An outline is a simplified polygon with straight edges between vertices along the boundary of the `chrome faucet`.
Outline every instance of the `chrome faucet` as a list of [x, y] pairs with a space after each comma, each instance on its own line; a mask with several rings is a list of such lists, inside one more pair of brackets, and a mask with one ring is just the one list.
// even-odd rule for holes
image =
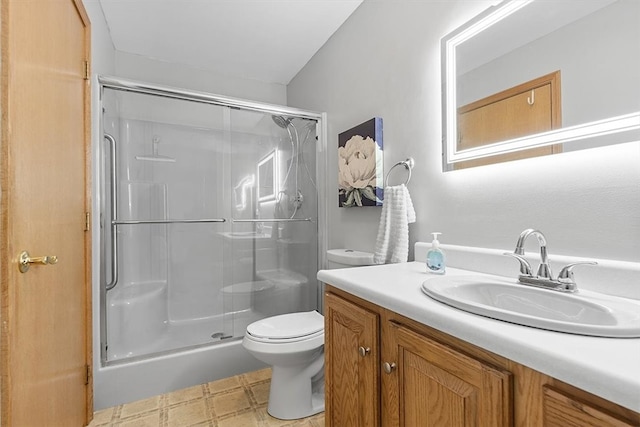
[[552, 274], [551, 269], [548, 263], [548, 258], [546, 246], [547, 244], [545, 236], [541, 231], [533, 229], [526, 229], [519, 236], [514, 253], [521, 256], [524, 256], [524, 243], [529, 236], [534, 235], [538, 240], [540, 248], [540, 254], [541, 262], [537, 271], [537, 276], [550, 279], [552, 278]]
[[[541, 231], [534, 229], [526, 229], [520, 235], [517, 241], [515, 250], [512, 254], [508, 252], [503, 254], [516, 258], [520, 263], [520, 274], [517, 281], [522, 284], [565, 292], [576, 292], [577, 288], [572, 269], [577, 265], [587, 264], [594, 265], [598, 263], [591, 261], [578, 262], [567, 265], [561, 271], [556, 280], [554, 280], [548, 258], [546, 238]], [[535, 275], [529, 262], [524, 256], [524, 243], [530, 235], [534, 235], [537, 239], [539, 244], [541, 261], [539, 266]]]

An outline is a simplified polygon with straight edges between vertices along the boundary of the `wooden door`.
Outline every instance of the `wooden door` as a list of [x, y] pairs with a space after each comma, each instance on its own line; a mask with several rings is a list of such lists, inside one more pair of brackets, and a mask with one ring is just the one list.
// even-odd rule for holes
[[[90, 282], [90, 235], [86, 221], [89, 210], [89, 98], [88, 63], [90, 44], [89, 20], [80, 0], [2, 0], [2, 64], [1, 81], [2, 139], [0, 153], [1, 166], [0, 259], [2, 338], [1, 422], [8, 426], [81, 426], [87, 423], [92, 413], [90, 370], [91, 361]], [[18, 269], [19, 252], [27, 250], [31, 256], [57, 256], [58, 263], [53, 265], [32, 265], [25, 274]]]
[[325, 411], [327, 415], [325, 422], [328, 427], [374, 427], [380, 425], [379, 414], [379, 362], [378, 315], [332, 294], [328, 292], [325, 296]]
[[511, 374], [499, 370], [401, 326], [396, 325], [390, 329], [394, 335], [397, 352], [397, 368], [398, 398], [397, 419], [389, 423], [393, 425], [406, 426], [440, 427], [469, 426], [506, 427], [512, 425]]

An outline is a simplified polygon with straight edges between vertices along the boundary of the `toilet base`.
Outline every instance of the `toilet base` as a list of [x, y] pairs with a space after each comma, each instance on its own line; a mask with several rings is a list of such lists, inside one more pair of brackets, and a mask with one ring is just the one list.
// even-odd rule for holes
[[[298, 369], [290, 367], [273, 366], [271, 382], [267, 412], [273, 417], [284, 420], [290, 420], [308, 417], [324, 411], [325, 406], [324, 397], [324, 354], [310, 366]], [[309, 373], [314, 371], [318, 372], [310, 379]]]

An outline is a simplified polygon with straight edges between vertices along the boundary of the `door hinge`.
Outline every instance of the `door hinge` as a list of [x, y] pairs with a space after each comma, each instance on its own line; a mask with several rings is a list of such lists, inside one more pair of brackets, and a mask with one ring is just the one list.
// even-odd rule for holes
[[85, 366], [86, 370], [85, 383], [85, 385], [89, 385], [90, 383], [92, 372], [91, 373], [91, 368], [87, 363]]
[[91, 229], [91, 219], [90, 212], [85, 212], [85, 224], [84, 231], [90, 231]]
[[90, 72], [89, 65], [89, 61], [85, 60], [84, 63], [84, 80], [89, 80], [90, 78]]

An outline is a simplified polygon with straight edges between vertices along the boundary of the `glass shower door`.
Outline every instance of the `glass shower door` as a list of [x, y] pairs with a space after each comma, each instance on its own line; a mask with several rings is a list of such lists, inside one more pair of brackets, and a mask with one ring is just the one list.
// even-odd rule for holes
[[214, 342], [233, 334], [225, 329], [224, 301], [221, 296], [224, 280], [224, 248], [222, 234], [231, 225], [225, 220], [230, 216], [225, 189], [226, 158], [228, 151], [228, 108], [209, 104], [105, 88], [103, 95], [103, 131], [106, 136], [103, 148], [102, 229], [103, 274], [102, 321], [103, 362], [111, 362], [157, 354]]
[[259, 319], [283, 313], [312, 310], [317, 307], [317, 282], [315, 277], [318, 269], [317, 192], [315, 180], [316, 172], [316, 120], [271, 115], [267, 113], [232, 109], [230, 115], [229, 157], [231, 192], [231, 229], [224, 239], [226, 266], [224, 296], [224, 311], [231, 314], [224, 319], [229, 322], [226, 329], [233, 331], [233, 336], [242, 336], [248, 324]]

